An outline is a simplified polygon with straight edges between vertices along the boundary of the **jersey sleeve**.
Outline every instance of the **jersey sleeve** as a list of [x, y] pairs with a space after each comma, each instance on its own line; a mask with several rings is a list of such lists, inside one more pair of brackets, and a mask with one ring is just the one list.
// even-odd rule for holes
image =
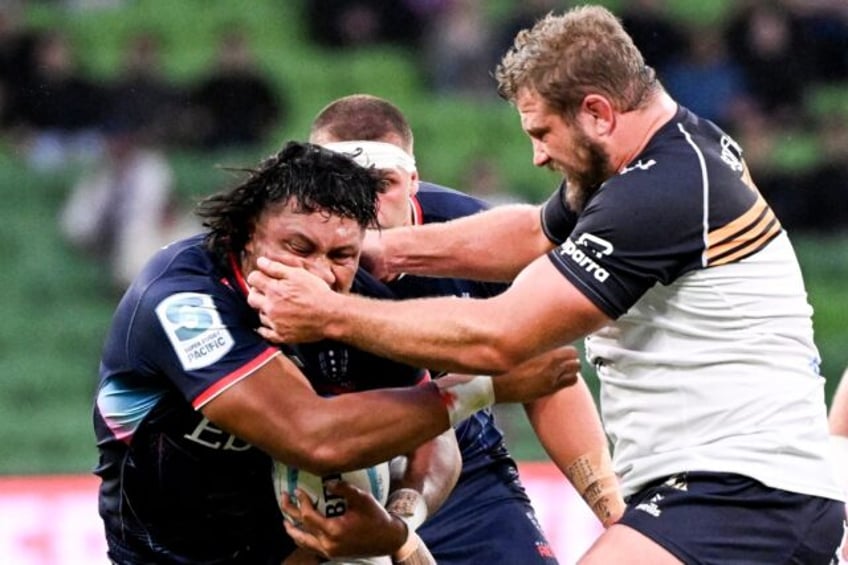
[[169, 292], [165, 289], [155, 289], [145, 297], [132, 324], [129, 347], [135, 352], [131, 356], [140, 365], [139, 370], [162, 372], [196, 410], [226, 389], [250, 374], [280, 352], [278, 348], [267, 343], [254, 330], [258, 323], [253, 312], [236, 291], [208, 284], [196, 286], [196, 291]]
[[670, 283], [683, 273], [699, 266], [704, 246], [704, 218], [703, 193], [696, 188], [701, 185], [664, 175], [662, 171], [652, 171], [653, 175], [642, 172], [613, 178], [602, 186], [580, 216], [579, 220], [560, 246], [549, 253], [548, 257], [562, 274], [613, 320], [622, 315], [653, 285]]
[[541, 224], [543, 231], [549, 240], [558, 245], [563, 243], [571, 232], [577, 223], [578, 215], [567, 206], [565, 199], [565, 183], [563, 182], [557, 190], [549, 198], [542, 207], [541, 212]]

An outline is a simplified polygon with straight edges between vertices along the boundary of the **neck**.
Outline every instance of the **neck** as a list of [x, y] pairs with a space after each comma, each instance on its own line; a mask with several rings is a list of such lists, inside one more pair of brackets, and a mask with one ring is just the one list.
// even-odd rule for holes
[[619, 128], [620, 136], [624, 140], [623, 149], [613, 160], [615, 170], [619, 171], [623, 168], [642, 152], [656, 132], [669, 121], [673, 118], [677, 110], [677, 103], [663, 90], [659, 90], [645, 108], [619, 115], [620, 124]]

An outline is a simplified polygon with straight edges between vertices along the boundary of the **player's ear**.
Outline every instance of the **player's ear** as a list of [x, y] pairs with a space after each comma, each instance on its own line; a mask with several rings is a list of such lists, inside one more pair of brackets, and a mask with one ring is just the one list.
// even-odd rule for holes
[[417, 169], [411, 173], [411, 179], [410, 184], [409, 197], [414, 195], [419, 191], [420, 177]]
[[612, 132], [615, 125], [615, 111], [610, 101], [604, 96], [597, 94], [589, 94], [583, 100], [581, 107], [581, 112], [585, 119], [585, 126], [597, 136], [605, 136]]

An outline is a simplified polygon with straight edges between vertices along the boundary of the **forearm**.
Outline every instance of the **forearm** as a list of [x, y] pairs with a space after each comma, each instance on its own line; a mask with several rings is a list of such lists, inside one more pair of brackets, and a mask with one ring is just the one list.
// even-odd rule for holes
[[[212, 400], [202, 408], [203, 415], [220, 430], [206, 426], [196, 433], [208, 440], [223, 441], [219, 434], [223, 430], [261, 449], [277, 460], [317, 475], [365, 468], [414, 451], [422, 444], [440, 435], [453, 440], [451, 425], [495, 401], [491, 389], [462, 386], [462, 382], [442, 380], [412, 387], [373, 390], [324, 398], [316, 395], [302, 375], [296, 374], [291, 361], [277, 355], [268, 364]], [[458, 462], [458, 447], [448, 452]], [[445, 456], [445, 466], [450, 458]]]
[[[487, 299], [444, 297], [396, 301], [375, 300], [361, 297], [323, 292], [320, 301], [312, 300], [304, 313], [308, 336], [320, 331], [320, 336], [346, 342], [379, 355], [412, 365], [465, 374], [500, 374], [537, 355], [591, 333], [609, 322], [609, 318], [579, 290], [564, 279], [547, 257], [540, 257], [524, 270], [504, 293]], [[272, 332], [272, 338], [278, 341], [299, 341], [288, 337], [293, 317], [283, 317], [288, 303], [274, 301], [267, 318], [281, 320], [281, 334]]]
[[393, 564], [400, 565], [436, 565], [436, 561], [425, 544], [417, 534], [411, 532], [409, 537], [402, 547], [391, 556]]
[[591, 393], [581, 377], [575, 385], [525, 405], [528, 417], [542, 445], [552, 460], [569, 480], [604, 525], [609, 525], [619, 518], [624, 509], [624, 503], [610, 461], [607, 441]]
[[420, 387], [397, 389], [383, 389], [317, 400], [322, 404], [314, 409], [304, 409], [301, 413], [287, 415], [287, 421], [295, 423], [300, 437], [309, 439], [302, 444], [303, 449], [299, 455], [304, 460], [291, 462], [306, 470], [318, 474], [363, 468], [388, 460], [400, 454], [412, 452], [422, 444], [447, 431], [451, 433], [449, 415], [441, 395], [432, 384]]
[[392, 490], [396, 492], [402, 489], [410, 489], [419, 493], [426, 507], [426, 517], [435, 513], [449, 496], [460, 474], [462, 462], [454, 431], [452, 429], [419, 447], [407, 456], [400, 458], [400, 464], [393, 469]]
[[346, 342], [373, 353], [415, 366], [423, 366], [444, 371], [471, 374], [500, 374], [534, 352], [514, 352], [504, 339], [511, 335], [505, 324], [508, 318], [499, 314], [493, 303], [494, 299], [484, 300], [469, 298], [443, 297], [396, 301], [377, 301], [353, 295], [331, 297], [335, 305], [325, 312], [327, 316], [323, 328], [326, 337]]
[[606, 448], [607, 440], [591, 393], [584, 379], [580, 377], [574, 385], [547, 396], [525, 404], [525, 408], [529, 420], [540, 442], [553, 461], [563, 471], [577, 456], [602, 446]]
[[411, 365], [458, 373], [498, 375], [539, 354], [593, 332], [609, 322], [609, 318], [588, 298], [561, 275], [547, 257], [541, 256], [525, 268], [505, 292], [487, 299], [451, 297], [423, 298], [411, 300], [380, 300], [332, 292], [324, 282], [302, 269], [259, 258], [256, 270], [247, 275], [251, 288], [247, 302], [259, 311], [262, 324], [257, 330], [262, 337], [276, 343], [301, 343], [326, 338], [344, 342], [375, 354]]
[[389, 272], [396, 275], [401, 273], [495, 281], [511, 281], [529, 262], [554, 247], [541, 230], [540, 213], [538, 206], [516, 204], [497, 207], [490, 210], [444, 223], [436, 223], [413, 227], [385, 230], [382, 235], [385, 265]]
[[450, 429], [451, 409], [445, 403], [442, 390], [433, 381], [417, 387], [392, 388], [346, 394], [326, 398], [317, 395], [292, 361], [283, 355], [276, 355], [252, 374], [236, 383], [201, 407], [202, 414], [215, 426], [201, 425], [193, 434], [204, 441], [225, 442], [222, 430], [266, 452], [274, 459], [317, 475], [359, 469], [390, 460], [394, 456], [411, 452], [423, 443]]

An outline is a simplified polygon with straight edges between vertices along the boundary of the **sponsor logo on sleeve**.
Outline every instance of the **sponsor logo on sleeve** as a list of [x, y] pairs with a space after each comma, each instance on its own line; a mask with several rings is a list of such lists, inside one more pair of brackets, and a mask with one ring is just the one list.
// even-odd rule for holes
[[569, 257], [579, 266], [600, 282], [605, 282], [609, 277], [609, 272], [600, 265], [597, 261], [610, 254], [614, 251], [613, 245], [606, 240], [588, 233], [582, 233], [575, 243], [570, 237], [561, 245], [557, 252], [560, 256]]
[[156, 308], [156, 313], [185, 371], [194, 370], [209, 366], [222, 358], [234, 346], [234, 339], [222, 322], [211, 296], [198, 293], [178, 293], [165, 298]]

